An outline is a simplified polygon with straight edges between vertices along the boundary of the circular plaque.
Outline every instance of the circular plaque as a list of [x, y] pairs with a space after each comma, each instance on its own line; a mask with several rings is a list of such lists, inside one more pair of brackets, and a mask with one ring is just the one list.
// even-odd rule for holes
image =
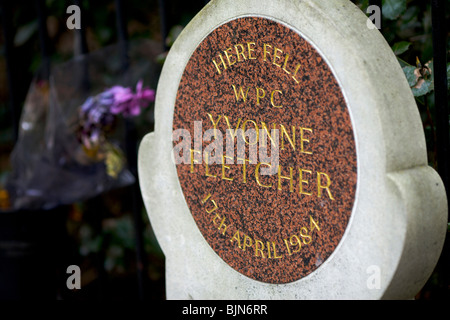
[[353, 128], [347, 105], [338, 83], [324, 58], [307, 40], [284, 24], [262, 17], [241, 17], [220, 25], [205, 37], [192, 54], [185, 68], [177, 92], [172, 129], [183, 129], [190, 133], [182, 139], [189, 142], [189, 148], [182, 149], [180, 140], [174, 140], [175, 156], [186, 160], [177, 165], [177, 173], [186, 202], [201, 233], [214, 252], [230, 266], [247, 277], [267, 283], [288, 283], [301, 279], [320, 267], [335, 250], [343, 236], [353, 210], [357, 183], [357, 160]]

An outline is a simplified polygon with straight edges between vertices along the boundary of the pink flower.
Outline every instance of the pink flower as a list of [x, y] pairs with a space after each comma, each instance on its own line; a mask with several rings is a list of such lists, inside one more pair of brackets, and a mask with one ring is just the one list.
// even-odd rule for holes
[[155, 98], [155, 91], [143, 86], [143, 80], [137, 82], [135, 94], [132, 89], [120, 86], [114, 86], [93, 97], [89, 97], [80, 108], [80, 120], [79, 137], [81, 142], [88, 148], [98, 145], [101, 141], [104, 134], [104, 130], [112, 126], [115, 121], [116, 115], [121, 114], [125, 117], [130, 117], [140, 115], [141, 109], [148, 106]]
[[133, 93], [130, 88], [126, 88], [119, 86], [114, 86], [108, 91], [113, 94], [114, 98], [110, 109], [111, 113], [116, 114], [121, 114], [126, 117], [140, 115], [141, 109], [147, 107], [149, 103], [154, 101], [155, 97], [155, 93], [154, 90], [147, 88], [143, 88], [143, 83], [141, 79], [136, 86], [136, 93]]
[[137, 84], [136, 87], [136, 98], [141, 101], [140, 105], [142, 108], [148, 106], [148, 103], [153, 102], [155, 99], [155, 91], [151, 89], [147, 88], [143, 88], [143, 84], [141, 79]]

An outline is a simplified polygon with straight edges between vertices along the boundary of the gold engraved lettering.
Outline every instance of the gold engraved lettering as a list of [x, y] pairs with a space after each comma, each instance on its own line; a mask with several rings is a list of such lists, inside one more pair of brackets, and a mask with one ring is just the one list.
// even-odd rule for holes
[[250, 87], [248, 87], [246, 92], [245, 95], [242, 87], [239, 87], [239, 91], [238, 89], [237, 91], [235, 85], [232, 85], [236, 98], [237, 102], [239, 102], [241, 96], [245, 104]]
[[237, 241], [238, 245], [239, 248], [242, 249], [240, 237], [239, 230], [237, 230], [230, 240], [232, 243], [235, 239]]
[[298, 236], [296, 235], [292, 235], [290, 238], [290, 243], [292, 246], [296, 246], [298, 247], [297, 249], [292, 252], [295, 253], [296, 253], [300, 251], [301, 249], [301, 242]]
[[226, 156], [222, 156], [222, 179], [224, 180], [233, 181], [233, 178], [226, 177], [225, 173], [225, 169], [230, 169], [230, 166], [225, 165], [225, 159], [228, 159], [233, 160], [233, 157]]
[[252, 238], [246, 235], [244, 237], [243, 246], [242, 250], [245, 251], [247, 247], [251, 247], [253, 244]]
[[221, 219], [221, 217], [217, 212], [213, 219], [213, 224], [216, 225], [219, 223], [215, 221], [218, 219]]
[[213, 63], [215, 66], [219, 75], [221, 74], [221, 68], [220, 70], [219, 66], [222, 65], [225, 71], [227, 68], [226, 64], [221, 54], [219, 54], [220, 61], [218, 64], [213, 58]]
[[[209, 214], [213, 212], [218, 209], [217, 202], [216, 204], [215, 200], [211, 199], [210, 201], [211, 201], [214, 207], [212, 209], [208, 210], [206, 208], [206, 212]], [[211, 194], [209, 193], [201, 202], [203, 206], [206, 202], [207, 201], [211, 198]]]
[[201, 199], [201, 204], [204, 204], [211, 196], [211, 195], [209, 192], [208, 194], [202, 201]]
[[216, 211], [218, 207], [215, 201], [216, 200], [211, 200], [212, 204], [213, 202], [214, 207], [212, 209], [208, 210], [205, 211], [209, 214], [215, 211], [215, 209]]
[[[317, 181], [318, 195], [319, 199], [322, 195], [322, 189], [324, 189], [327, 191], [328, 195], [331, 200], [335, 200], [333, 197], [329, 188], [331, 184], [331, 181], [329, 176], [325, 173], [321, 172], [317, 172]], [[322, 181], [321, 177], [324, 176], [326, 179], [326, 184], [324, 185], [322, 185]]]
[[210, 177], [216, 178], [218, 176], [210, 174], [209, 170], [208, 159], [208, 155], [206, 152], [204, 156], [205, 158], [205, 176]]
[[[244, 52], [245, 50], [244, 46], [241, 44], [236, 44], [234, 47], [235, 49], [238, 62], [241, 62], [247, 59], [245, 56]], [[238, 48], [242, 49], [239, 52]], [[242, 60], [241, 58], [242, 56]]]
[[277, 255], [276, 246], [275, 242], [272, 242], [273, 250], [273, 258], [278, 259], [282, 258], [284, 256], [280, 255]]
[[201, 154], [201, 151], [192, 149], [190, 149], [190, 173], [193, 173], [194, 171], [194, 163], [200, 163], [195, 159], [194, 154], [194, 153]]
[[296, 77], [297, 74], [301, 66], [300, 64], [297, 64], [296, 68], [292, 77], [294, 79], [297, 84], [299, 84], [299, 81]]
[[312, 172], [309, 170], [307, 170], [299, 168], [299, 194], [302, 194], [310, 196], [312, 195], [312, 193], [304, 192], [303, 189], [303, 184], [309, 185], [307, 184], [309, 184], [308, 180], [304, 180], [303, 177], [303, 172], [309, 173], [311, 176]]
[[[258, 143], [259, 139], [259, 131], [258, 126], [256, 122], [252, 120], [245, 120], [242, 125], [242, 135], [245, 142], [250, 145], [254, 145]], [[247, 122], [248, 122], [252, 123], [255, 127], [256, 134], [256, 138], [254, 142], [252, 143], [251, 144], [248, 140], [247, 142], [245, 135], [246, 127]]]
[[[228, 63], [228, 64], [230, 67], [236, 63], [236, 59], [234, 57], [232, 53], [231, 55], [232, 48], [226, 48], [228, 49], [224, 50], [224, 53], [227, 59]], [[231, 59], [235, 59], [234, 60], [232, 63]], [[230, 52], [230, 53], [227, 52], [231, 51]]]
[[265, 258], [264, 251], [264, 243], [262, 241], [258, 240], [255, 239], [255, 255], [257, 258], [260, 254], [262, 258]]
[[[234, 133], [233, 131], [230, 124], [229, 119], [227, 116], [224, 116], [224, 118], [226, 122], [228, 129], [229, 132], [233, 140], [236, 136], [237, 135], [237, 131], [239, 128], [241, 122], [241, 118], [238, 119], [238, 122], [234, 130]], [[248, 90], [247, 91], [248, 93]]]
[[[264, 121], [263, 123], [261, 120], [261, 128], [266, 131], [267, 134], [272, 144], [272, 145], [276, 146], [277, 144], [277, 143], [273, 137], [272, 138], [271, 133], [270, 131], [266, 125]], [[275, 122], [273, 125], [273, 129], [276, 130], [276, 125]]]
[[311, 217], [313, 216], [309, 216], [310, 218], [310, 229], [311, 233], [314, 229], [317, 229], [319, 232], [320, 230], [318, 223]]
[[[302, 238], [303, 243], [306, 245], [312, 242], [312, 238], [309, 234], [308, 236], [308, 229], [306, 227], [302, 227], [300, 230], [300, 235]], [[306, 239], [308, 240], [305, 240]]]
[[[289, 242], [290, 246], [294, 247], [296, 246], [297, 248], [292, 251], [288, 250], [293, 253], [291, 254], [299, 252], [301, 249], [301, 242], [298, 236], [297, 235], [293, 235], [289, 238]], [[285, 238], [285, 242], [287, 243], [287, 241]]]
[[282, 53], [284, 52], [280, 49], [275, 47], [274, 49], [273, 60], [273, 64], [279, 67], [281, 67], [281, 64], [276, 63], [276, 60], [282, 57], [278, 55], [278, 53]]
[[[226, 49], [221, 53], [218, 53], [218, 57], [212, 60], [216, 70], [219, 75], [229, 67], [239, 62], [243, 62], [247, 60], [254, 60], [258, 58], [254, 53], [259, 51], [255, 48], [256, 44], [255, 42], [247, 42], [246, 44], [238, 43]], [[282, 49], [264, 42], [262, 50], [263, 62], [269, 61], [274, 65], [282, 69], [286, 74], [291, 76], [294, 81], [299, 85], [300, 81], [297, 77], [301, 66], [301, 63], [289, 63], [290, 58], [291, 58], [289, 54], [284, 52]], [[292, 70], [291, 66], [296, 66]]]
[[290, 74], [290, 70], [289, 72], [286, 68], [288, 59], [289, 59], [289, 54], [286, 54], [284, 62], [282, 69], [284, 71], [288, 74]]
[[304, 142], [308, 142], [309, 144], [310, 140], [309, 139], [305, 139], [304, 136], [304, 131], [311, 132], [312, 134], [313, 130], [309, 128], [302, 128], [301, 126], [300, 131], [300, 142], [301, 146], [300, 151], [303, 153], [307, 154], [311, 154], [313, 153], [309, 151], [305, 151], [304, 146]]
[[209, 113], [207, 113], [207, 114], [213, 125], [214, 131], [214, 137], [217, 138], [217, 132], [216, 134], [217, 126], [217, 125], [222, 116], [222, 115], [219, 116], [217, 120], [218, 121], [214, 121], [213, 116]]
[[282, 92], [281, 90], [273, 90], [271, 93], [271, 105], [276, 108], [282, 108], [282, 105], [275, 105], [274, 99], [274, 95], [275, 93], [279, 93], [281, 96]]
[[264, 89], [260, 88], [257, 88], [256, 86], [257, 105], [260, 105], [260, 98], [264, 98], [265, 97], [265, 93]]
[[241, 158], [238, 157], [237, 160], [239, 161], [243, 161], [242, 163], [243, 167], [241, 168], [243, 168], [242, 172], [243, 176], [243, 183], [247, 183], [246, 170], [246, 162], [250, 162], [250, 160]]
[[293, 182], [293, 168], [289, 166], [290, 176], [282, 176], [281, 173], [281, 165], [278, 165], [278, 190], [282, 190], [281, 178], [282, 179], [290, 180], [289, 181], [290, 185], [289, 189], [291, 193], [292, 192], [294, 191]]
[[252, 54], [255, 49], [253, 47], [255, 46], [255, 42], [249, 42], [247, 43], [248, 53], [248, 57], [251, 61], [252, 60], [256, 59], [256, 57], [252, 55]]
[[257, 164], [255, 170], [255, 177], [257, 182], [259, 186], [267, 188], [271, 188], [273, 186], [271, 185], [264, 185], [260, 182], [259, 173], [259, 169], [262, 164], [269, 166], [270, 167], [272, 166], [268, 163], [261, 162]]
[[299, 236], [295, 234], [289, 237], [289, 239], [284, 239], [284, 243], [286, 247], [289, 256], [300, 251], [302, 247], [302, 242], [305, 246], [306, 245], [310, 244], [312, 241], [312, 233], [316, 228], [319, 232], [320, 230], [318, 223], [313, 219], [311, 215], [310, 216], [310, 229], [309, 231], [307, 227], [302, 227], [300, 230]]
[[263, 49], [263, 60], [265, 61], [267, 60], [266, 56], [269, 55], [271, 55], [270, 52], [267, 51], [267, 47], [273, 48], [272, 47], [272, 46], [268, 44], [264, 44]]
[[281, 132], [281, 149], [284, 150], [284, 137], [286, 136], [288, 140], [288, 141], [295, 152], [295, 126], [292, 126], [292, 140], [290, 137], [284, 125], [280, 124]]
[[288, 253], [289, 256], [293, 255], [292, 254], [291, 249], [290, 251], [290, 247], [288, 243], [287, 239], [284, 239], [284, 242], [286, 246]]
[[[227, 225], [224, 223], [226, 218], [224, 216], [223, 218], [218, 214], [217, 213], [213, 219], [213, 223], [214, 225], [218, 225], [219, 224], [219, 227], [217, 228], [219, 231], [219, 233], [222, 229], [222, 232], [220, 232], [224, 235], [225, 234], [227, 229]], [[221, 219], [220, 224], [218, 222], [216, 222], [217, 219]]]
[[219, 232], [222, 230], [222, 234], [225, 235], [227, 229], [227, 225], [223, 222], [225, 222], [225, 216], [221, 221], [221, 222], [218, 228]]

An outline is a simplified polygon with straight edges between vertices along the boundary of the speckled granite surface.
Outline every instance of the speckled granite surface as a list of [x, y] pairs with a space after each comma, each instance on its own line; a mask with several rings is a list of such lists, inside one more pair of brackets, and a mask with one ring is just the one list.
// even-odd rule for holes
[[[282, 178], [276, 172], [271, 176], [259, 174], [268, 165], [246, 162], [245, 169], [235, 150], [232, 164], [212, 164], [208, 166], [210, 177], [206, 175], [205, 159], [194, 153], [196, 161], [193, 172], [190, 164], [177, 165], [178, 177], [187, 203], [200, 231], [213, 250], [232, 268], [253, 279], [270, 283], [288, 283], [304, 277], [320, 266], [334, 251], [345, 231], [351, 215], [355, 197], [357, 178], [357, 163], [354, 137], [349, 113], [339, 86], [327, 64], [311, 44], [286, 26], [265, 18], [246, 17], [233, 20], [217, 28], [206, 37], [192, 55], [185, 69], [178, 89], [172, 129], [188, 129], [194, 139], [194, 121], [202, 121], [202, 134], [213, 127], [213, 120], [225, 138], [227, 128], [254, 128], [263, 129], [262, 122], [269, 128], [281, 129], [283, 125], [296, 150], [284, 134], [284, 149], [280, 149], [279, 165]], [[203, 152], [211, 142], [203, 140]], [[292, 167], [292, 188], [289, 176]], [[250, 158], [247, 144], [246, 159]]]

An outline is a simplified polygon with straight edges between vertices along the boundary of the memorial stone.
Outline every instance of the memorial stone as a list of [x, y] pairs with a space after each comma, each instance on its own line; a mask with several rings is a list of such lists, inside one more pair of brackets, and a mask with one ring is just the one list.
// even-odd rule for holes
[[426, 146], [420, 118], [411, 91], [395, 56], [378, 30], [370, 27], [367, 16], [350, 1], [213, 0], [195, 17], [180, 35], [167, 56], [158, 85], [155, 108], [155, 131], [144, 138], [139, 150], [139, 178], [143, 197], [153, 229], [166, 257], [166, 289], [168, 299], [410, 299], [419, 291], [430, 275], [442, 250], [447, 224], [447, 200], [441, 179], [427, 163]]

